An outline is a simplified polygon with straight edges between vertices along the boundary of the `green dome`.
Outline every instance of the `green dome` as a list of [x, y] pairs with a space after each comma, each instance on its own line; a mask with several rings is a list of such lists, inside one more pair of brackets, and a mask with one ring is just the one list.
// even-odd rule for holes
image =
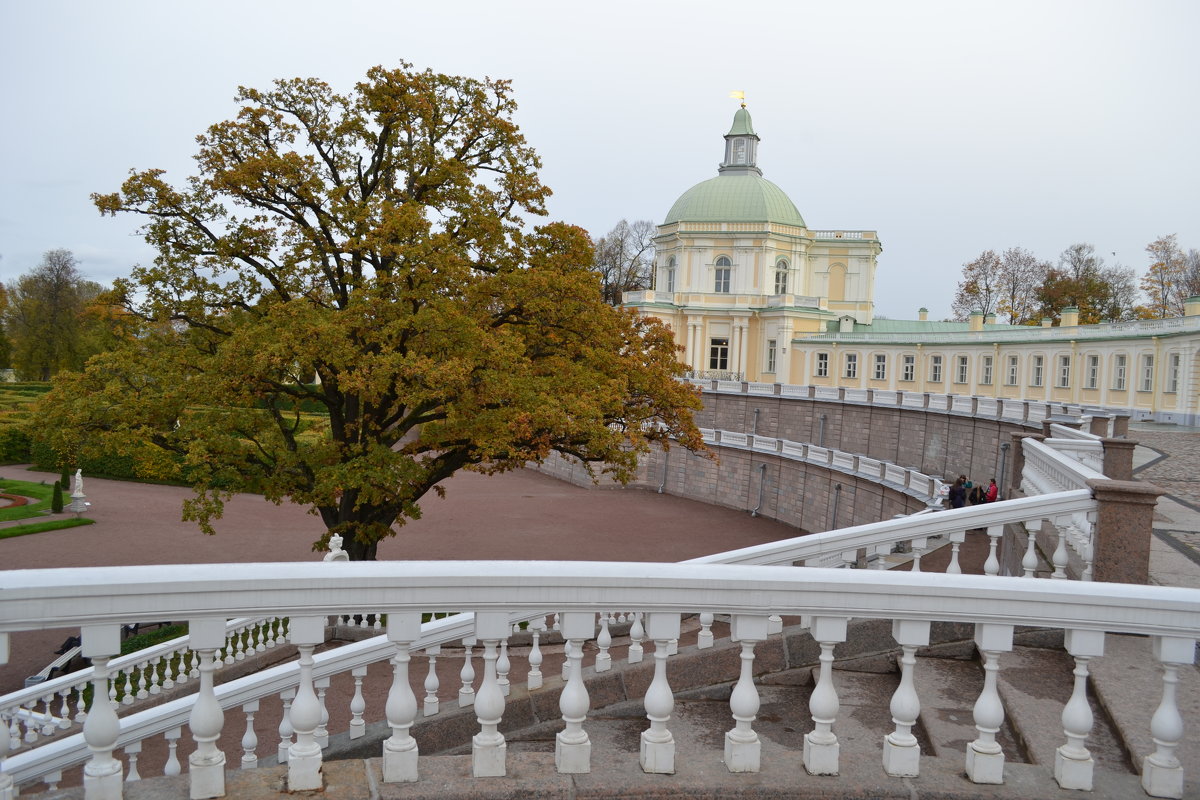
[[802, 216], [783, 190], [770, 181], [755, 173], [721, 175], [697, 184], [680, 196], [669, 211], [663, 224], [681, 222], [767, 222], [806, 227]]

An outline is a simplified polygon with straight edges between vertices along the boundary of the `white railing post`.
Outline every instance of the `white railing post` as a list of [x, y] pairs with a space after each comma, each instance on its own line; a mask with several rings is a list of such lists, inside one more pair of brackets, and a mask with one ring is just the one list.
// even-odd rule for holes
[[1023, 576], [1029, 578], [1035, 577], [1039, 561], [1036, 553], [1037, 535], [1042, 525], [1042, 519], [1030, 519], [1023, 524], [1027, 532], [1027, 541], [1026, 550], [1022, 560]]
[[1183, 738], [1184, 728], [1176, 697], [1179, 667], [1192, 664], [1195, 657], [1195, 640], [1175, 637], [1156, 636], [1151, 639], [1154, 657], [1163, 665], [1163, 688], [1161, 700], [1151, 720], [1151, 735], [1156, 747], [1155, 752], [1144, 757], [1142, 765], [1142, 786], [1149, 796], [1166, 798], [1183, 798], [1184, 773], [1175, 752]]
[[713, 634], [711, 628], [714, 622], [714, 614], [710, 612], [703, 612], [699, 614], [699, 621], [701, 628], [697, 638], [697, 649], [703, 649], [712, 648], [714, 641]]
[[352, 669], [351, 673], [354, 681], [354, 692], [350, 704], [351, 720], [348, 727], [348, 738], [352, 740], [363, 737], [366, 731], [366, 724], [363, 716], [366, 709], [366, 705], [362, 690], [362, 684], [368, 670], [366, 666], [361, 666]]
[[997, 688], [998, 660], [1000, 652], [1012, 651], [1013, 626], [979, 622], [976, 626], [975, 642], [984, 660], [984, 686], [974, 706], [973, 715], [979, 737], [967, 745], [966, 770], [969, 779], [974, 783], [1003, 784], [1004, 755], [996, 737], [1004, 721], [1004, 709]]
[[140, 781], [141, 777], [139, 773], [138, 764], [139, 757], [142, 750], [142, 742], [138, 741], [129, 743], [123, 748], [128, 760], [126, 775], [125, 779], [127, 783]]
[[999, 574], [998, 544], [1003, 534], [1003, 525], [987, 526], [986, 531], [988, 537], [989, 553], [984, 565], [984, 572], [988, 575], [994, 576]]
[[460, 678], [461, 684], [458, 696], [458, 707], [466, 707], [474, 704], [476, 695], [473, 685], [475, 678], [475, 670], [472, 662], [473, 648], [477, 641], [476, 637], [467, 637], [462, 640], [464, 651], [464, 664], [460, 671]]
[[670, 687], [666, 672], [666, 663], [670, 642], [677, 639], [680, 633], [681, 621], [680, 613], [652, 612], [646, 615], [647, 637], [655, 642], [654, 656], [655, 660], [654, 674], [645, 696], [644, 703], [650, 727], [641, 733], [639, 762], [645, 773], [674, 774], [675, 741], [667, 725], [674, 707], [673, 693]]
[[813, 617], [811, 624], [811, 635], [821, 648], [819, 678], [810, 697], [809, 707], [815, 729], [804, 736], [803, 761], [806, 770], [812, 775], [837, 775], [839, 770], [839, 746], [837, 738], [832, 729], [841, 708], [832, 677], [833, 649], [836, 644], [846, 640], [848, 619], [842, 617]]
[[199, 655], [200, 685], [189, 718], [189, 726], [197, 749], [189, 756], [190, 798], [195, 800], [225, 796], [224, 774], [226, 759], [216, 744], [223, 726], [224, 714], [214, 692], [213, 672], [216, 668], [214, 661], [216, 652], [226, 640], [226, 622], [225, 618], [206, 617], [189, 620], [189, 645]]
[[568, 682], [560, 695], [559, 706], [566, 727], [556, 735], [555, 762], [558, 773], [574, 774], [589, 773], [591, 745], [589, 736], [582, 726], [590, 706], [590, 700], [582, 675], [582, 663], [583, 643], [594, 636], [596, 631], [595, 616], [590, 612], [564, 612], [561, 621], [562, 636], [571, 644], [569, 659], [570, 665]]
[[920, 746], [912, 731], [918, 720], [920, 712], [920, 702], [915, 686], [916, 648], [929, 645], [931, 622], [923, 620], [893, 620], [892, 636], [901, 647], [902, 653], [900, 660], [901, 680], [891, 699], [889, 711], [896, 726], [895, 730], [884, 737], [883, 764], [886, 774], [896, 777], [914, 777], [919, 776]]
[[946, 570], [946, 574], [961, 574], [960, 557], [959, 559], [961, 546], [965, 541], [965, 530], [952, 531], [949, 535], [949, 539], [951, 543], [951, 555], [949, 563]]
[[481, 730], [472, 738], [472, 772], [475, 777], [505, 776], [506, 772], [506, 744], [503, 734], [498, 731], [505, 705], [505, 698], [498, 684], [496, 662], [499, 641], [507, 637], [510, 629], [507, 612], [476, 612], [474, 619], [476, 638], [484, 644], [484, 675], [479, 689], [474, 699], [475, 712]]
[[256, 752], [258, 741], [254, 725], [254, 719], [260, 705], [258, 700], [254, 700], [241, 705], [246, 719], [245, 732], [242, 739], [243, 754], [241, 758], [241, 769], [253, 769], [258, 767], [258, 758]]
[[[10, 748], [10, 738], [7, 725], [3, 716], [0, 714], [0, 800], [13, 800], [15, 788], [13, 778], [5, 772], [4, 764]], [[9, 636], [7, 632], [0, 632], [0, 665], [6, 664], [9, 659]]]
[[393, 658], [393, 681], [388, 694], [385, 713], [393, 735], [383, 743], [383, 780], [388, 783], [401, 782], [413, 782], [418, 780], [419, 746], [409, 731], [417, 716], [417, 701], [409, 682], [410, 647], [421, 635], [421, 616], [419, 612], [393, 612], [387, 614], [387, 638], [395, 644], [395, 654]]
[[1093, 716], [1087, 696], [1088, 660], [1103, 655], [1105, 635], [1103, 631], [1069, 629], [1065, 633], [1065, 649], [1074, 657], [1075, 663], [1073, 692], [1062, 713], [1062, 723], [1067, 742], [1056, 750], [1054, 776], [1061, 788], [1092, 791], [1094, 762], [1086, 746], [1086, 740], [1093, 726]]
[[440, 681], [436, 671], [436, 661], [441, 652], [441, 645], [431, 645], [424, 650], [428, 660], [427, 676], [424, 682], [425, 696], [423, 702], [422, 715], [426, 717], [436, 715], [440, 708], [438, 693], [440, 686]]
[[643, 624], [643, 613], [639, 611], [637, 612], [632, 612], [633, 620], [631, 625], [629, 634], [631, 641], [628, 651], [627, 658], [627, 663], [631, 664], [639, 663], [643, 660], [644, 654], [643, 642], [645, 638], [645, 630]]
[[612, 642], [610, 630], [610, 613], [602, 610], [599, 614], [600, 624], [600, 630], [596, 642], [599, 651], [595, 658], [593, 668], [596, 673], [606, 672], [611, 669], [611, 656], [609, 652]]
[[741, 643], [741, 664], [739, 678], [730, 696], [730, 710], [735, 723], [734, 728], [726, 732], [724, 752], [726, 768], [734, 773], [759, 772], [761, 763], [761, 741], [752, 726], [760, 707], [760, 697], [753, 680], [754, 649], [757, 643], [767, 639], [768, 621], [767, 616], [734, 614], [731, 626], [731, 639]]
[[296, 688], [283, 689], [280, 694], [282, 709], [281, 720], [278, 726], [279, 744], [277, 750], [277, 759], [280, 764], [288, 763], [288, 751], [292, 743], [293, 730], [291, 726], [290, 713], [291, 704], [296, 695]]
[[324, 641], [324, 617], [291, 617], [289, 625], [289, 636], [291, 643], [297, 647], [300, 653], [299, 664], [300, 675], [297, 693], [290, 710], [290, 719], [296, 740], [288, 749], [288, 789], [293, 792], [320, 789], [323, 785], [321, 773], [322, 759], [321, 747], [314, 738], [322, 717], [322, 709], [313, 686], [313, 652], [316, 646]]
[[114, 624], [82, 626], [82, 654], [93, 662], [92, 699], [83, 728], [83, 736], [93, 756], [85, 765], [83, 778], [86, 800], [122, 800], [122, 765], [112, 754], [120, 729], [120, 723], [109, 699], [109, 660], [120, 651], [120, 627]]
[[529, 629], [531, 636], [531, 648], [527, 660], [529, 666], [526, 681], [527, 688], [531, 690], [540, 688], [543, 684], [543, 676], [541, 670], [541, 666], [543, 662], [543, 655], [540, 648], [540, 635], [546, 628], [544, 616], [530, 622]]
[[167, 743], [168, 752], [163, 771], [163, 776], [177, 776], [181, 774], [181, 764], [178, 758], [178, 742], [182, 735], [182, 726], [171, 728], [164, 732], [164, 737]]
[[508, 638], [501, 640], [496, 666], [497, 670], [497, 682], [504, 697], [508, 697], [511, 692], [511, 685], [508, 676], [511, 669], [511, 663], [508, 654]]
[[329, 735], [327, 727], [329, 716], [326, 700], [326, 695], [331, 683], [331, 676], [327, 676], [313, 680], [316, 691], [321, 714], [320, 721], [314, 735], [315, 740], [323, 751], [329, 745]]

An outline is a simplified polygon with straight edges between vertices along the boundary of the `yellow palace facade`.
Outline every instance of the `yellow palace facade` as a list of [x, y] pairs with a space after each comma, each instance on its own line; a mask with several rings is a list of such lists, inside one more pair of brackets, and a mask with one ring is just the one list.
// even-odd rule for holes
[[669, 324], [688, 368], [696, 377], [1056, 401], [1130, 412], [1134, 418], [1200, 426], [1200, 297], [1189, 300], [1185, 317], [1079, 326], [1073, 309], [1064, 310], [1059, 327], [1002, 326], [978, 313], [965, 323], [929, 321], [923, 309], [918, 320], [873, 319], [875, 269], [882, 246], [874, 230], [810, 230], [786, 193], [765, 178], [757, 165], [758, 138], [746, 108], [740, 108], [725, 139], [725, 154], [717, 176], [688, 189], [671, 208], [656, 235], [655, 289], [625, 294], [624, 305]]

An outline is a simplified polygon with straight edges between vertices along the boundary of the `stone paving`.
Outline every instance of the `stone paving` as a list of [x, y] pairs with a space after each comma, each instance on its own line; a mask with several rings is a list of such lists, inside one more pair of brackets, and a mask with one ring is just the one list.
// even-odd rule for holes
[[1135, 479], [1153, 483], [1168, 492], [1159, 501], [1155, 516], [1154, 530], [1157, 538], [1151, 553], [1151, 573], [1153, 581], [1160, 584], [1200, 588], [1200, 465], [1200, 429], [1135, 422], [1130, 428], [1129, 437], [1139, 442], [1134, 458]]

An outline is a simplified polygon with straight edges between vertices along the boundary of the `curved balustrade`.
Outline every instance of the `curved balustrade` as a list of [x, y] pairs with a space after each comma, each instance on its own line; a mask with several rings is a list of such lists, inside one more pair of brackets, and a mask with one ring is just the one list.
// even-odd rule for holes
[[[88, 667], [0, 697], [0, 718], [5, 718], [24, 728], [23, 734], [10, 728], [14, 748], [22, 743], [35, 744], [41, 737], [53, 737], [85, 722], [84, 693], [94, 680], [94, 668]], [[173, 689], [178, 685], [199, 677], [198, 663], [190, 648], [188, 635], [184, 635], [113, 659], [109, 663], [111, 700], [126, 706]], [[285, 641], [285, 624], [283, 620], [241, 618], [227, 621], [226, 639], [217, 668], [234, 664], [257, 652], [262, 652]]]
[[[499, 681], [501, 655], [512, 622], [546, 607], [561, 609], [563, 633], [573, 642], [568, 683], [578, 680], [577, 645], [597, 637], [596, 615], [610, 616], [608, 609], [641, 608], [645, 621], [644, 637], [655, 642], [655, 676], [646, 695], [648, 726], [642, 736], [641, 766], [648, 772], [674, 772], [671, 690], [665, 665], [683, 612], [730, 614], [739, 638], [752, 643], [765, 637], [771, 614], [805, 617], [821, 653], [821, 676], [810, 705], [815, 727], [805, 739], [803, 761], [812, 774], [837, 773], [839, 757], [881, 758], [889, 774], [910, 777], [919, 773], [919, 747], [908, 733], [918, 711], [911, 650], [927, 642], [930, 622], [973, 624], [988, 678], [973, 711], [980, 736], [963, 753], [968, 777], [982, 783], [1003, 781], [1003, 758], [990, 735], [1004, 715], [994, 694], [1000, 654], [1010, 649], [1016, 625], [1066, 629], [1068, 651], [1083, 663], [1103, 656], [1103, 633], [1131, 633], [1154, 637], [1154, 656], [1164, 667], [1162, 699], [1152, 727], [1156, 750], [1146, 756], [1143, 781], [1159, 797], [1183, 777], [1173, 753], [1183, 733], [1162, 721], [1178, 716], [1172, 678], [1180, 664], [1191, 663], [1200, 629], [1200, 590], [1116, 584], [1073, 584], [1002, 577], [787, 568], [752, 564], [525, 562], [366, 562], [326, 564], [230, 564], [17, 571], [8, 574], [0, 602], [0, 632], [82, 625], [85, 649], [97, 663], [99, 696], [107, 682], [104, 649], [117, 646], [112, 632], [125, 620], [156, 614], [191, 620], [199, 651], [210, 660], [213, 625], [235, 616], [290, 616], [292, 642], [301, 648], [299, 687], [289, 716], [297, 740], [286, 749], [293, 789], [310, 773], [320, 786], [321, 745], [313, 739], [323, 715], [314, 690], [335, 670], [393, 657], [398, 677], [386, 708], [394, 733], [383, 749], [388, 780], [414, 780], [417, 741], [408, 732], [417, 714], [404, 666], [413, 651], [475, 636], [484, 646], [484, 675], [475, 704], [481, 727], [474, 746], [476, 775], [504, 774], [504, 739], [497, 729], [506, 702]], [[132, 757], [145, 737], [162, 732], [176, 742], [185, 720], [199, 743], [211, 742], [221, 727], [221, 710], [241, 706], [247, 713], [245, 766], [254, 762], [253, 716], [258, 698], [297, 686], [297, 665], [287, 663], [215, 688], [204, 682], [199, 697], [182, 699], [9, 758], [2, 774], [23, 782], [58, 773], [88, 757], [84, 735], [91, 749], [89, 790], [105, 781], [108, 795], [119, 797], [123, 767], [111, 757], [122, 746]], [[891, 619], [906, 675], [890, 705], [898, 729], [878, 743], [837, 742], [837, 682], [826, 657], [845, 637], [848, 618]], [[753, 683], [743, 679], [731, 700], [727, 766], [733, 771], [755, 771], [759, 760], [752, 725], [757, 706]], [[312, 656], [328, 615], [352, 614], [366, 607], [387, 614], [387, 635]], [[563, 695], [562, 771], [582, 771], [587, 761], [587, 693], [578, 686]], [[1058, 755], [1071, 761], [1064, 786], [1090, 779], [1085, 742], [1090, 729], [1074, 697], [1064, 716], [1067, 740]], [[225, 755], [208, 747], [190, 755], [193, 789], [209, 797]], [[451, 607], [468, 613], [419, 625], [421, 611]], [[956, 511], [920, 517], [928, 525], [961, 513]], [[743, 647], [743, 664], [754, 655]]]

